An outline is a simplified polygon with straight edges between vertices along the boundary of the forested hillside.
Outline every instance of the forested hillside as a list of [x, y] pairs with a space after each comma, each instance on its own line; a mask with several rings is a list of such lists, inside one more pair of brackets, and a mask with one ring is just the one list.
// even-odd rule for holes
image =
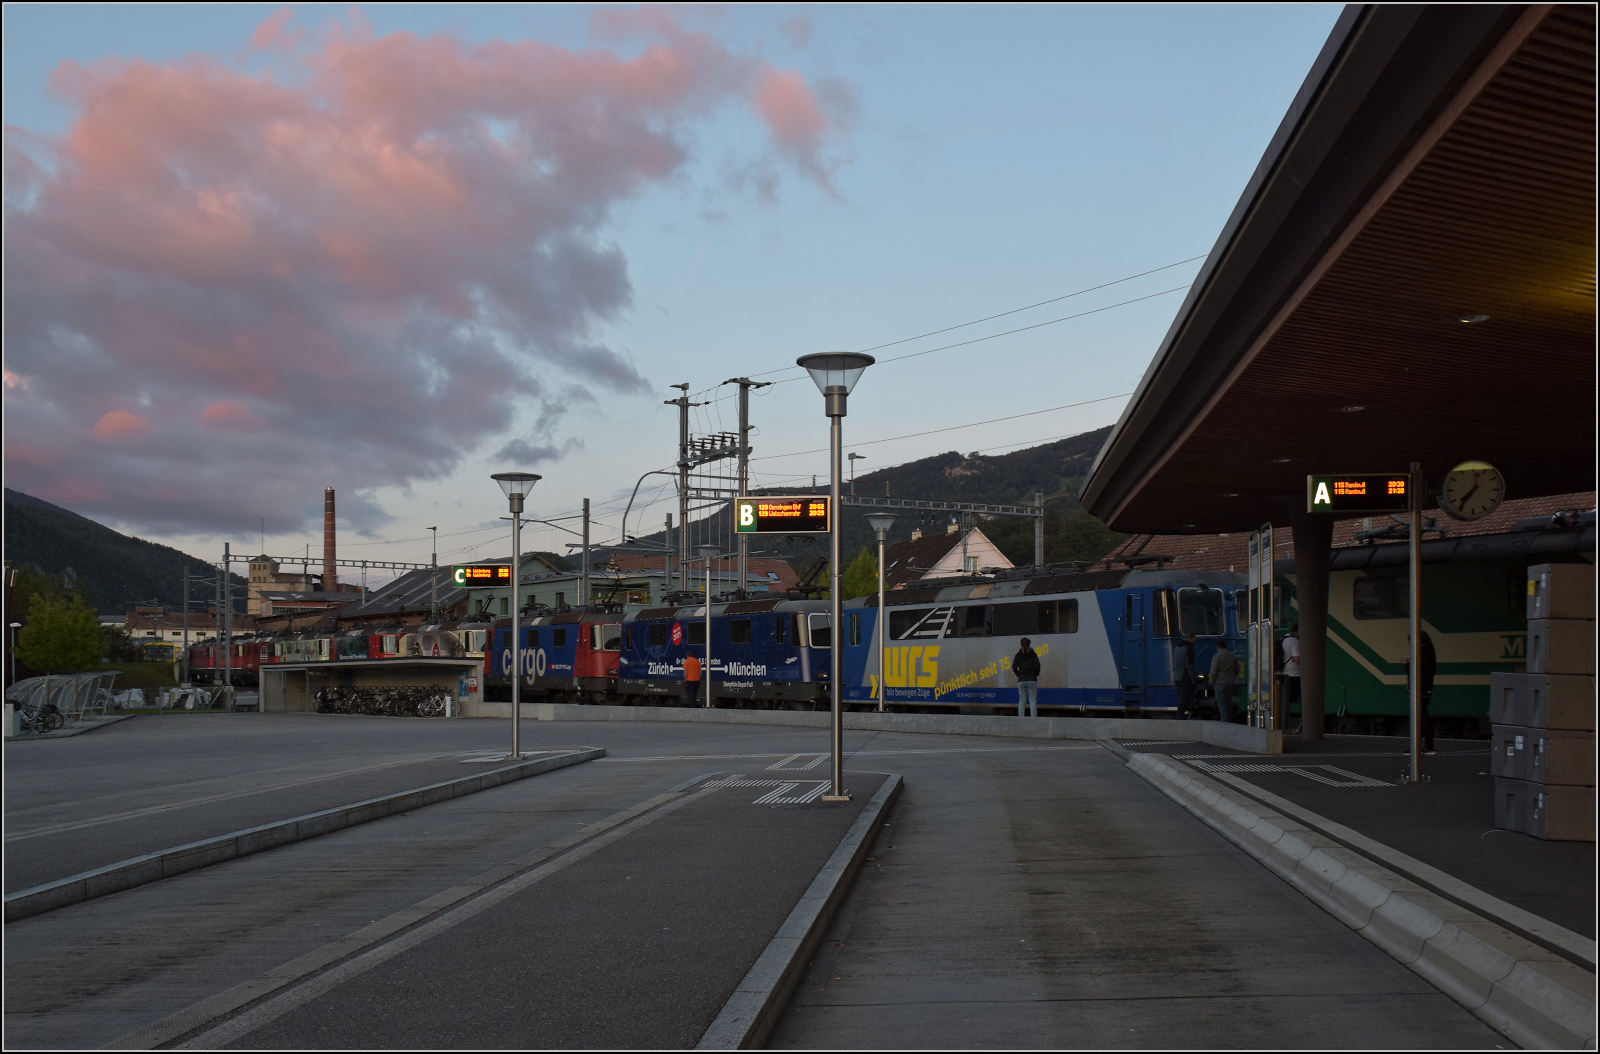
[[[10, 565], [29, 567], [80, 589], [87, 603], [103, 613], [123, 613], [137, 604], [157, 603], [170, 607], [180, 607], [184, 569], [200, 575], [210, 575], [213, 570], [206, 562], [175, 549], [122, 534], [64, 508], [7, 488], [5, 492], [4, 559]], [[243, 598], [246, 579], [233, 575], [236, 598]], [[196, 599], [207, 596], [206, 587], [194, 587]]]
[[[1083, 511], [1077, 499], [1078, 489], [1111, 429], [1107, 427], [1055, 442], [997, 455], [946, 453], [874, 471], [857, 473], [856, 494], [955, 501], [974, 501], [1021, 505], [1033, 505], [1035, 492], [1043, 492], [1046, 506], [1046, 562], [1095, 561], [1123, 539]], [[993, 517], [978, 524], [1015, 564], [1032, 564], [1034, 548], [1033, 520], [1022, 517]], [[752, 540], [752, 549], [789, 559], [800, 573], [826, 548], [826, 538], [800, 542], [766, 535]], [[875, 538], [865, 519], [868, 509], [847, 506], [843, 512], [845, 531], [843, 545], [847, 561], [864, 546], [875, 545]], [[949, 513], [909, 513], [899, 509], [899, 518], [889, 536], [890, 544], [907, 539], [913, 529], [942, 532], [951, 518]], [[725, 513], [704, 524], [696, 520], [690, 527], [691, 546], [705, 534], [725, 543], [731, 536], [731, 518]], [[659, 545], [663, 535], [659, 529], [639, 541]], [[784, 489], [784, 493], [807, 492], [809, 487]], [[819, 480], [818, 493], [827, 491]]]

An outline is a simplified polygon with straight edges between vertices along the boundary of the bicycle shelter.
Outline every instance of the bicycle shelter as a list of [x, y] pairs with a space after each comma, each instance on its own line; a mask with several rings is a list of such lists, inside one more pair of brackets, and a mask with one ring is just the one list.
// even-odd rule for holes
[[317, 693], [324, 689], [339, 688], [436, 687], [448, 689], [455, 701], [453, 712], [460, 713], [465, 705], [482, 701], [482, 659], [474, 657], [419, 657], [407, 660], [350, 660], [265, 665], [260, 670], [260, 707], [263, 712], [316, 712]]

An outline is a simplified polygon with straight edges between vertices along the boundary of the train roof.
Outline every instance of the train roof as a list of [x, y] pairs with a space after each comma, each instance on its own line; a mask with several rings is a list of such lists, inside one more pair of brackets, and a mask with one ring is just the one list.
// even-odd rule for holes
[[[1117, 570], [1093, 572], [1075, 572], [1046, 569], [1045, 573], [1014, 572], [994, 579], [972, 577], [932, 580], [890, 591], [885, 596], [887, 607], [958, 602], [984, 599], [997, 600], [1030, 596], [1054, 595], [1122, 588], [1181, 588], [1201, 586], [1220, 588], [1245, 588], [1248, 584], [1248, 575], [1236, 572], [1184, 570]], [[873, 594], [846, 602], [846, 607], [877, 607], [877, 596]]]

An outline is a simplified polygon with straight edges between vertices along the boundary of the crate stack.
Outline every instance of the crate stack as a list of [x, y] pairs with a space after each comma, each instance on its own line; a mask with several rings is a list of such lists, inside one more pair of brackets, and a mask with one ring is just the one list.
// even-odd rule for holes
[[1595, 841], [1596, 809], [1595, 568], [1588, 563], [1538, 565], [1528, 568], [1526, 672], [1491, 674], [1492, 772], [1494, 783], [1496, 827], [1550, 840]]

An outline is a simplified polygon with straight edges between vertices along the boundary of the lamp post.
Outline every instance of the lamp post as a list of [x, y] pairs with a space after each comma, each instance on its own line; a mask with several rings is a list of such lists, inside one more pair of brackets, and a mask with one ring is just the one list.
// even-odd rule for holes
[[886, 536], [898, 517], [894, 513], [877, 513], [867, 516], [870, 525], [877, 535], [878, 547], [878, 620], [879, 624], [878, 673], [878, 708], [881, 713], [885, 709], [886, 689], [886, 662], [885, 651], [889, 630], [889, 626], [885, 604], [885, 556]]
[[703, 674], [705, 685], [705, 708], [714, 708], [712, 677], [711, 679], [712, 650], [712, 639], [711, 635], [712, 623], [711, 603], [712, 595], [712, 560], [719, 554], [719, 547], [712, 545], [700, 545], [695, 548], [705, 563], [706, 579], [704, 615], [705, 635], [705, 658]]
[[865, 456], [855, 452], [851, 452], [848, 456], [848, 460], [850, 464], [850, 490], [852, 497], [856, 493], [854, 485], [854, 480], [853, 476], [854, 470], [854, 463], [858, 460], [866, 460]]
[[511, 563], [512, 619], [510, 646], [512, 657], [511, 699], [512, 719], [512, 759], [520, 759], [520, 682], [522, 673], [523, 655], [520, 638], [520, 524], [526, 496], [542, 477], [536, 474], [520, 472], [496, 473], [491, 478], [497, 481], [508, 499], [511, 514], [513, 551]]
[[19, 622], [10, 622], [9, 627], [11, 632], [10, 637], [11, 642], [10, 655], [10, 683], [14, 685], [16, 681], [15, 664], [15, 653], [17, 630], [23, 625]]
[[830, 491], [830, 626], [829, 634], [830, 662], [829, 682], [832, 705], [832, 794], [822, 796], [824, 801], [845, 801], [850, 799], [842, 784], [842, 650], [838, 645], [839, 630], [842, 620], [842, 536], [838, 514], [841, 500], [842, 460], [842, 420], [847, 412], [847, 398], [863, 371], [875, 361], [871, 356], [859, 353], [815, 353], [799, 357], [796, 364], [806, 369], [824, 397], [826, 414], [831, 420], [830, 453], [831, 486]]

